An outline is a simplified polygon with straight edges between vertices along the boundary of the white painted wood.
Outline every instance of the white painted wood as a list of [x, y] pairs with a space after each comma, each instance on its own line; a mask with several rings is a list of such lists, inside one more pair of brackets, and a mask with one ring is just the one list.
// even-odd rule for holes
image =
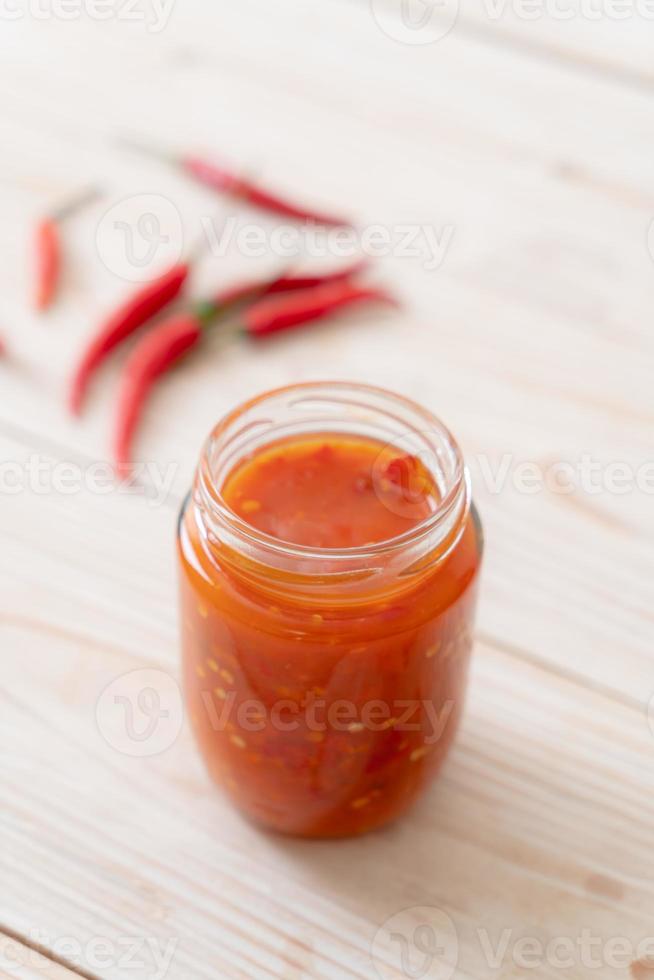
[[[1, 512], [7, 563], [1, 590], [5, 657], [2, 723], [5, 780], [1, 860], [4, 889], [0, 912], [7, 927], [26, 935], [36, 922], [46, 943], [74, 936], [83, 955], [100, 938], [123, 950], [137, 937], [146, 937], [144, 977], [152, 975], [155, 955], [174, 949], [171, 976], [333, 976], [374, 976], [369, 947], [378, 925], [401, 908], [426, 905], [443, 909], [455, 920], [461, 944], [461, 976], [486, 977], [479, 929], [488, 929], [494, 945], [506, 927], [525, 934], [574, 936], [585, 926], [606, 941], [616, 935], [628, 937], [635, 948], [648, 937], [648, 910], [652, 900], [651, 849], [652, 736], [643, 713], [490, 647], [479, 646], [465, 727], [444, 777], [426, 802], [396, 828], [363, 841], [314, 846], [270, 839], [245, 826], [209, 785], [186, 730], [168, 750], [148, 760], [127, 757], [105, 742], [94, 718], [96, 702], [107, 684], [133, 670], [149, 666], [177, 678], [177, 634], [170, 613], [156, 606], [174, 595], [173, 514], [136, 499], [46, 496], [37, 501], [27, 493], [15, 496]], [[125, 530], [129, 512], [140, 528], [136, 539], [128, 542]], [[3, 456], [24, 459], [26, 448], [3, 444]], [[102, 976], [125, 976], [116, 963], [99, 971]], [[31, 514], [30, 534], [12, 534], [12, 527], [26, 528]], [[58, 555], [50, 528], [66, 548]], [[576, 966], [568, 975], [581, 978], [587, 974]]]
[[[412, 906], [437, 906], [454, 919], [461, 949], [457, 979], [523, 975], [510, 957], [520, 936], [626, 938], [634, 954], [651, 932], [653, 740], [646, 709], [654, 690], [652, 647], [652, 494], [520, 492], [513, 483], [521, 463], [574, 462], [587, 453], [604, 467], [624, 461], [635, 471], [652, 460], [654, 264], [646, 243], [653, 210], [650, 29], [637, 20], [525, 23], [509, 11], [493, 21], [483, 3], [461, 9], [456, 27], [435, 45], [401, 45], [378, 29], [368, 4], [241, 1], [237, 4], [176, 3], [168, 27], [157, 35], [140, 23], [20, 19], [0, 29], [0, 203], [0, 330], [10, 353], [0, 364], [0, 464], [49, 460], [46, 476], [71, 459], [85, 468], [108, 457], [112, 395], [122, 357], [103, 371], [81, 423], [68, 419], [62, 403], [72, 357], [101, 314], [130, 288], [116, 273], [120, 245], [105, 214], [125, 197], [155, 194], [179, 210], [189, 248], [205, 215], [226, 222], [234, 209], [170, 171], [116, 146], [116, 135], [128, 132], [172, 148], [202, 148], [252, 168], [274, 186], [323, 208], [351, 208], [358, 225], [430, 224], [438, 236], [454, 232], [442, 265], [429, 271], [419, 257], [383, 257], [370, 270], [405, 298], [399, 314], [365, 311], [263, 347], [228, 342], [180, 368], [154, 396], [139, 438], [139, 455], [171, 473], [172, 485], [160, 507], [138, 495], [24, 491], [0, 496], [1, 799], [0, 928], [53, 957], [19, 976], [66, 976], [58, 961], [94, 977], [154, 977], [157, 957], [171, 953], [168, 978], [373, 978], [374, 934], [387, 917]], [[390, 386], [424, 401], [457, 431], [468, 457], [487, 534], [485, 579], [471, 695], [464, 728], [443, 778], [425, 803], [398, 827], [363, 841], [311, 845], [266, 838], [244, 825], [208, 783], [185, 727], [170, 749], [151, 759], [131, 759], [107, 745], [96, 725], [95, 705], [106, 684], [132, 670], [151, 667], [177, 679], [174, 542], [176, 508], [188, 485], [202, 439], [218, 416], [244, 398], [274, 385], [318, 377], [356, 378]], [[32, 218], [82, 184], [100, 180], [107, 197], [66, 225], [68, 264], [60, 302], [44, 319], [28, 311], [25, 255]], [[204, 256], [191, 289], [198, 296], [243, 274], [278, 266], [279, 258], [247, 259], [232, 246], [225, 257]], [[506, 956], [495, 974], [484, 957], [480, 928], [494, 947], [510, 929]], [[143, 965], [133, 970], [124, 963], [136, 936]], [[508, 456], [508, 478], [495, 490], [491, 480]], [[587, 978], [589, 969], [576, 960], [565, 979]], [[629, 975], [605, 961], [593, 976]], [[537, 976], [559, 977], [561, 970], [546, 962]]]

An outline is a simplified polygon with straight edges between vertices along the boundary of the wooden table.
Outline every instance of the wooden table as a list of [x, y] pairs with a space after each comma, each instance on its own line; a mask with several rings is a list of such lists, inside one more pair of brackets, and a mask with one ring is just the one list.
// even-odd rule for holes
[[[522, 16], [518, 6], [465, 8], [448, 34], [451, 6], [420, 28], [401, 27], [394, 4], [184, 0], [155, 31], [154, 10], [116, 7], [109, 19], [37, 17], [24, 4], [0, 24], [2, 250], [0, 327], [10, 353], [0, 364], [2, 751], [0, 866], [0, 976], [135, 978], [515, 978], [654, 977], [654, 716], [652, 528], [653, 482], [654, 266], [647, 235], [654, 212], [651, 21], [633, 12], [624, 20]], [[208, 781], [185, 724], [153, 755], [128, 750], [101, 710], [117, 689], [129, 698], [151, 673], [176, 685], [178, 663], [174, 541], [176, 516], [203, 439], [214, 420], [245, 397], [279, 384], [323, 377], [367, 380], [410, 394], [438, 413], [460, 437], [470, 463], [487, 537], [487, 559], [469, 704], [462, 731], [440, 782], [409, 818], [380, 835], [335, 844], [285, 841], [264, 836], [243, 823]], [[350, 211], [361, 229], [380, 224], [393, 241], [370, 273], [404, 297], [401, 313], [358, 311], [320, 329], [256, 347], [233, 340], [180, 369], [153, 397], [139, 440], [139, 454], [172, 478], [163, 499], [103, 489], [95, 463], [108, 457], [113, 389], [122, 359], [103, 372], [81, 423], [67, 417], [63, 394], [72, 359], [100, 314], [126, 293], [124, 220], [152, 211], [161, 223], [132, 232], [134, 278], [175, 251], [180, 221], [190, 248], [208, 216], [221, 234], [235, 209], [161, 165], [117, 145], [125, 132], [174, 149], [205, 149], [246, 165], [272, 185], [324, 208]], [[100, 184], [106, 196], [66, 225], [67, 271], [57, 309], [41, 319], [29, 311], [25, 251], [33, 218], [89, 181]], [[263, 257], [204, 254], [194, 291], [281, 263], [267, 239]], [[401, 227], [429, 226], [443, 248], [439, 263], [399, 247]], [[239, 212], [241, 225], [275, 226], [252, 212]]]

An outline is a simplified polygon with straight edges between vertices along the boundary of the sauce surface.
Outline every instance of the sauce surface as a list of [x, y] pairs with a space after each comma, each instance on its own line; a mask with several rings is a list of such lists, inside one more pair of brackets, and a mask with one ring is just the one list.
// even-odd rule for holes
[[337, 549], [356, 547], [389, 540], [404, 533], [429, 516], [437, 508], [438, 494], [432, 477], [416, 457], [398, 454], [396, 450], [372, 439], [339, 435], [299, 438], [270, 446], [243, 460], [229, 476], [223, 489], [223, 496], [228, 506], [250, 525], [280, 540], [309, 547]]

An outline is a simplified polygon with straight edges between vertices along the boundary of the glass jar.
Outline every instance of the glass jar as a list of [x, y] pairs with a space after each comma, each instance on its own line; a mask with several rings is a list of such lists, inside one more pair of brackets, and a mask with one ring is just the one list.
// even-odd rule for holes
[[[179, 540], [184, 683], [190, 720], [209, 772], [245, 815], [265, 827], [282, 833], [310, 837], [337, 837], [370, 831], [397, 817], [421, 794], [442, 765], [459, 724], [465, 696], [482, 547], [480, 525], [470, 499], [469, 479], [458, 446], [448, 430], [430, 413], [410, 401], [382, 389], [350, 383], [313, 383], [276, 390], [250, 401], [224, 418], [210, 435], [180, 519]], [[308, 547], [287, 542], [260, 531], [229, 507], [222, 493], [226, 480], [242, 460], [277, 442], [304, 436], [357, 436], [377, 441], [405, 458], [418, 458], [438, 489], [438, 503], [430, 514], [393, 539], [342, 549]], [[417, 490], [408, 485], [394, 504], [410, 516]]]

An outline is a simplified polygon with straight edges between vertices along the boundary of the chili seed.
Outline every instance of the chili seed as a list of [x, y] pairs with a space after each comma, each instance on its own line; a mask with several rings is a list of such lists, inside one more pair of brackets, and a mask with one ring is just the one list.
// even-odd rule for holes
[[361, 809], [367, 806], [370, 802], [370, 797], [362, 797], [355, 800], [350, 804], [351, 808], [356, 810]]
[[236, 746], [244, 750], [247, 746], [245, 740], [241, 736], [233, 734], [229, 736], [231, 742]]
[[428, 751], [428, 747], [422, 746], [411, 753], [410, 757], [410, 761], [414, 762], [418, 761], [426, 755]]
[[256, 500], [247, 500], [243, 502], [242, 507], [243, 512], [248, 513], [252, 513], [257, 511], [261, 509], [261, 505], [260, 501]]
[[451, 658], [456, 655], [457, 651], [457, 646], [456, 642], [452, 641], [446, 646], [444, 653], [444, 659], [447, 660]]

